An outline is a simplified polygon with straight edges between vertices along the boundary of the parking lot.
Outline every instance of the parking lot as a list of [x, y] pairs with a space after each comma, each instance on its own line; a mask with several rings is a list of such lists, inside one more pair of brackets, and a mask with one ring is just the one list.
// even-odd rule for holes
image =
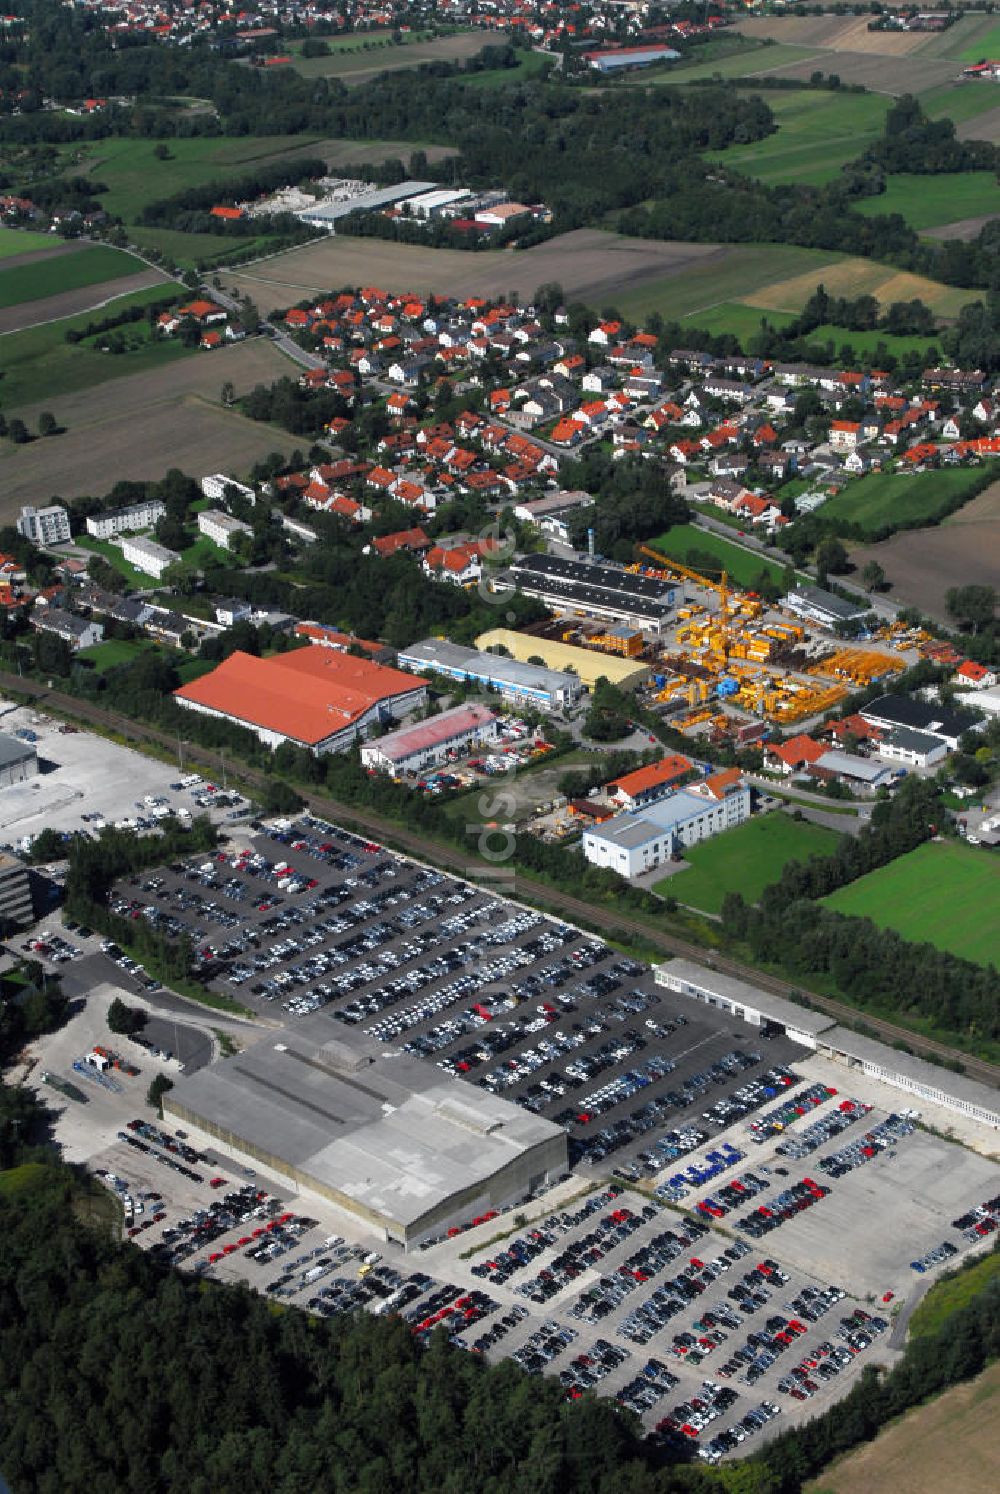
[[[421, 1337], [443, 1323], [462, 1348], [558, 1377], [570, 1399], [591, 1389], [637, 1412], [652, 1436], [693, 1445], [710, 1462], [834, 1401], [866, 1362], [889, 1362], [893, 1316], [916, 1286], [995, 1227], [982, 1206], [1000, 1194], [994, 1159], [920, 1129], [898, 1092], [656, 985], [648, 968], [586, 934], [309, 818], [259, 833], [239, 826], [228, 849], [138, 875], [114, 888], [115, 911], [191, 937], [209, 982], [273, 1023], [300, 1026], [319, 1042], [358, 1031], [567, 1126], [574, 1173], [554, 1190], [407, 1254], [335, 1207], [211, 1148], [185, 1160], [181, 1132], [153, 1134], [129, 1124], [152, 1118], [140, 1102], [149, 1074], [108, 1089], [91, 1078], [86, 1106], [67, 1099], [57, 1130], [73, 1157], [114, 1175], [116, 1191], [133, 1199], [132, 1239], [176, 1265], [224, 1280], [245, 1280], [267, 1294], [324, 1315], [346, 1310], [399, 1311]], [[38, 1045], [46, 1064], [69, 1063], [83, 1037], [71, 1027]], [[93, 972], [121, 981], [111, 953], [87, 958]], [[88, 1006], [87, 1041], [100, 1041], [100, 1008]]]
[[0, 795], [0, 838], [11, 847], [47, 828], [66, 833], [98, 829], [101, 824], [125, 824], [135, 827], [142, 818], [155, 825], [151, 812], [155, 809], [188, 813], [210, 812], [221, 821], [237, 807], [235, 801], [200, 804], [195, 801], [204, 795], [204, 785], [179, 789], [180, 770], [87, 732], [78, 731], [27, 706], [13, 706], [0, 700], [0, 730], [9, 734], [28, 733], [38, 755], [39, 773], [23, 783], [5, 787]]

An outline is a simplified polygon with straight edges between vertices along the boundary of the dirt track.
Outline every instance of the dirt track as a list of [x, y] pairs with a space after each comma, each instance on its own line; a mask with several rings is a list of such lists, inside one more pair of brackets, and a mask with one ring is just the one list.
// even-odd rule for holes
[[[808, 990], [799, 982], [795, 985], [658, 930], [625, 913], [592, 903], [518, 875], [511, 888], [504, 881], [494, 882], [499, 892], [510, 892], [526, 901], [612, 938], [623, 933], [671, 956], [682, 956], [752, 983], [785, 999], [807, 996], [810, 1006], [848, 1024], [862, 1015], [866, 1025], [884, 1042], [904, 1041], [917, 1054], [961, 1059], [969, 1077], [994, 1086], [1000, 1083], [1000, 1069], [988, 1062], [959, 1053], [941, 1043]], [[369, 811], [360, 810], [319, 795], [304, 794], [307, 805], [316, 815], [376, 837], [379, 841], [439, 865], [460, 876], [488, 878], [492, 870], [455, 847], [406, 830]], [[166, 733], [0, 670], [0, 688], [6, 695], [33, 698], [42, 708], [108, 729], [133, 743], [151, 743], [175, 753], [176, 739]], [[189, 744], [188, 758], [217, 776], [227, 770], [232, 781], [235, 765], [210, 750]], [[260, 788], [270, 780], [267, 774], [242, 765], [237, 773], [249, 786]]]
[[650, 280], [661, 279], [723, 254], [718, 245], [632, 239], [594, 229], [581, 229], [554, 238], [520, 253], [509, 250], [477, 253], [406, 245], [384, 240], [337, 237], [288, 252], [236, 274], [222, 272], [225, 285], [236, 285], [265, 312], [290, 305], [305, 296], [346, 286], [373, 284], [399, 291], [460, 295], [502, 296], [512, 290], [529, 299], [541, 283], [556, 281], [562, 286], [567, 300], [614, 301], [620, 294]]
[[[41, 299], [31, 301], [0, 311], [0, 334], [18, 331], [80, 313], [99, 309], [119, 297], [157, 285], [177, 285], [159, 269], [147, 268], [135, 274], [60, 293]], [[9, 267], [11, 261], [5, 261], [5, 267]]]

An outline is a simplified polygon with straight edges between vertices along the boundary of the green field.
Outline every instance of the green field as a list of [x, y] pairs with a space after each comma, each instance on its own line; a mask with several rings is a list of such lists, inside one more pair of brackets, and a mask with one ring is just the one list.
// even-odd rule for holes
[[951, 84], [920, 94], [920, 104], [931, 119], [949, 118], [957, 125], [967, 122], [998, 107], [996, 87], [989, 85]]
[[682, 318], [682, 323], [699, 328], [714, 335], [731, 334], [745, 347], [748, 339], [753, 337], [760, 329], [762, 321], [767, 321], [771, 327], [780, 330], [795, 320], [793, 313], [779, 312], [770, 312], [735, 301], [727, 301], [689, 313]]
[[668, 84], [673, 86], [718, 78], [722, 80], [749, 77], [778, 70], [816, 55], [817, 48], [781, 43], [767, 46], [753, 43], [745, 39], [746, 46], [738, 51], [730, 51], [728, 55], [711, 57], [707, 60], [676, 63], [647, 78], [640, 73], [633, 80], [641, 84]]
[[94, 667], [96, 673], [102, 674], [121, 664], [132, 662], [138, 654], [156, 650], [156, 645], [149, 642], [140, 640], [109, 639], [89, 648], [79, 650], [76, 656], [79, 660], [91, 663]]
[[964, 219], [1000, 213], [1000, 187], [993, 172], [979, 171], [928, 176], [913, 174], [890, 175], [886, 180], [886, 191], [878, 196], [858, 200], [854, 209], [866, 216], [899, 213], [915, 231], [930, 228]]
[[472, 74], [462, 79], [466, 86], [479, 89], [493, 89], [542, 77], [552, 66], [551, 60], [535, 52], [526, 52], [521, 54], [515, 67], [492, 69]]
[[988, 851], [950, 843], [928, 843], [840, 889], [824, 900], [825, 904], [841, 914], [870, 918], [879, 927], [892, 928], [908, 941], [925, 942], [969, 960], [1000, 965], [1000, 865]]
[[9, 410], [47, 398], [64, 395], [191, 355], [179, 338], [167, 339], [149, 337], [145, 322], [134, 323], [118, 330], [139, 344], [135, 349], [121, 354], [100, 353], [93, 339], [72, 345], [64, 341], [67, 329], [83, 330], [90, 321], [130, 306], [147, 306], [162, 300], [171, 290], [170, 286], [148, 288], [119, 299], [105, 312], [87, 313], [0, 336], [0, 406]]
[[755, 903], [766, 887], [777, 881], [785, 864], [792, 860], [807, 861], [812, 855], [829, 855], [834, 849], [839, 838], [835, 832], [804, 820], [798, 821], [780, 810], [755, 819], [686, 850], [683, 857], [691, 867], [658, 883], [654, 891], [711, 914], [720, 914], [726, 893], [739, 892], [748, 903]]
[[775, 117], [779, 129], [765, 139], [713, 153], [713, 158], [771, 184], [797, 183], [822, 185], [838, 177], [844, 164], [857, 158], [866, 144], [881, 136], [885, 116], [891, 100], [882, 95], [838, 93], [812, 89], [767, 92], [765, 100]]
[[0, 227], [0, 261], [18, 255], [59, 246], [62, 241], [50, 234], [31, 230]]
[[140, 272], [146, 267], [134, 257], [106, 246], [97, 246], [4, 271], [0, 276], [0, 308], [8, 308], [63, 292], [86, 287]]
[[719, 535], [690, 524], [673, 526], [668, 532], [651, 541], [652, 547], [663, 552], [665, 556], [686, 563], [688, 554], [696, 551], [714, 556], [720, 569], [725, 568], [730, 578], [739, 586], [748, 587], [765, 569], [778, 586], [783, 584], [784, 566], [775, 561], [753, 553]]
[[[157, 251], [164, 256], [166, 261], [184, 269], [195, 267], [195, 262], [227, 259], [233, 252], [234, 240], [231, 235], [187, 233], [174, 229], [139, 226], [130, 226], [128, 230], [129, 240], [144, 252]], [[239, 236], [239, 251], [252, 248], [261, 253], [265, 253], [270, 242], [267, 238], [246, 238]]]
[[869, 331], [854, 331], [830, 324], [824, 324], [809, 334], [809, 339], [821, 342], [832, 341], [838, 349], [851, 348], [856, 358], [873, 359], [881, 348], [901, 359], [914, 351], [926, 359], [927, 350], [937, 345], [934, 339], [923, 336], [897, 336], [877, 330]]
[[821, 507], [822, 518], [836, 525], [838, 521], [859, 527], [865, 537], [873, 537], [889, 527], [919, 527], [943, 516], [950, 511], [955, 499], [964, 493], [971, 497], [982, 476], [981, 469], [960, 469], [912, 474], [871, 473], [853, 481]]
[[1000, 23], [993, 25], [990, 29], [977, 35], [974, 40], [955, 53], [946, 48], [947, 54], [967, 63], [973, 63], [983, 60], [993, 60], [1000, 59]]
[[824, 273], [846, 257], [840, 254], [783, 244], [750, 244], [725, 247], [719, 256], [694, 264], [680, 272], [626, 291], [615, 298], [615, 305], [627, 319], [638, 321], [655, 311], [668, 320], [693, 319], [697, 310], [711, 310], [723, 305], [750, 299], [755, 292], [794, 277], [816, 276], [811, 288], [824, 279]]
[[230, 138], [206, 137], [169, 140], [170, 159], [160, 161], [154, 153], [158, 142], [149, 139], [115, 138], [97, 142], [81, 168], [93, 179], [106, 185], [108, 190], [99, 197], [103, 209], [130, 224], [150, 201], [170, 197], [184, 189], [249, 174], [255, 166], [285, 156], [307, 156], [320, 136], [276, 136]]

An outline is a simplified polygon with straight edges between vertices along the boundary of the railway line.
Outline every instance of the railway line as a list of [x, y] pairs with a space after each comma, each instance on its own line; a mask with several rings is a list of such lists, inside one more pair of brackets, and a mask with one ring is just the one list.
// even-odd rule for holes
[[[803, 1006], [802, 996], [811, 1008], [847, 1025], [862, 1019], [867, 1029], [889, 1044], [901, 1042], [920, 1057], [961, 1063], [967, 1077], [1000, 1088], [1000, 1067], [894, 1023], [777, 977], [648, 925], [628, 913], [593, 904], [518, 873], [503, 881], [501, 890], [609, 937], [630, 935], [668, 955], [684, 957], [734, 977], [748, 981], [773, 994]], [[300, 795], [315, 815], [356, 830], [470, 880], [488, 880], [488, 868], [449, 844], [430, 840], [370, 811], [299, 789]], [[178, 746], [176, 736], [36, 682], [0, 670], [0, 690], [27, 698], [38, 708], [109, 731], [139, 747], [153, 745], [174, 754]], [[186, 743], [188, 759], [216, 775], [234, 774], [254, 789], [266, 788], [269, 775], [243, 763], [236, 764], [210, 749]]]

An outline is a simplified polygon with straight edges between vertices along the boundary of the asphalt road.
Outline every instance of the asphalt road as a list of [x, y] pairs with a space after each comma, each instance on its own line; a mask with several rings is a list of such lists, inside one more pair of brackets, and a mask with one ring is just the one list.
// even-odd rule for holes
[[[733, 976], [793, 1002], [805, 994], [811, 1007], [849, 1025], [862, 1015], [867, 1029], [886, 1043], [903, 1042], [919, 1056], [960, 1060], [968, 1077], [1000, 1088], [1000, 1067], [831, 998], [743, 964], [713, 951], [709, 957], [703, 947], [675, 937], [619, 910], [592, 903], [517, 874], [512, 883], [504, 879], [497, 889], [612, 938], [623, 933], [668, 955], [681, 956]], [[306, 804], [316, 815], [364, 833], [423, 861], [433, 863], [469, 879], [488, 871], [456, 847], [404, 829], [370, 811], [357, 809], [321, 795], [303, 794]], [[0, 688], [13, 697], [26, 696], [50, 711], [114, 732], [133, 744], [153, 743], [172, 752], [177, 748], [174, 736], [29, 680], [0, 670]], [[215, 775], [235, 766], [207, 748], [190, 746], [189, 757]], [[261, 789], [267, 780], [263, 773], [240, 764], [239, 775], [248, 784]]]

